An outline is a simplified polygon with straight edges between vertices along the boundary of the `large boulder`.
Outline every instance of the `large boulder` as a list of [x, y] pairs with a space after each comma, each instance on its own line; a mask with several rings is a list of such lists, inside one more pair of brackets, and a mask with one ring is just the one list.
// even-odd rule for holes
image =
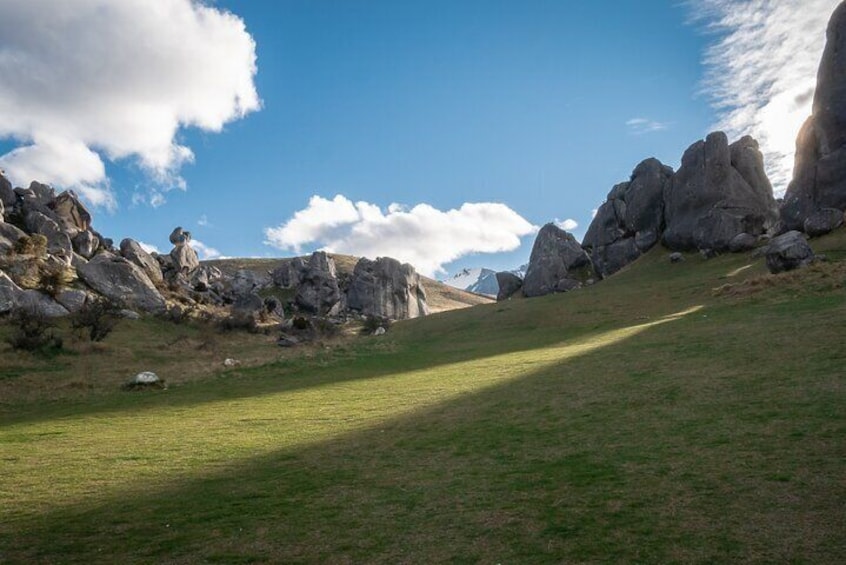
[[629, 181], [616, 185], [608, 195], [606, 202], [601, 205], [586, 234], [582, 244], [591, 256], [598, 274], [604, 277], [612, 274], [634, 260], [657, 243], [664, 228], [663, 196], [672, 178], [673, 170], [656, 159], [652, 158], [643, 161], [634, 170]]
[[124, 258], [103, 251], [87, 263], [79, 266], [77, 270], [79, 277], [90, 287], [99, 293], [113, 300], [124, 304], [129, 307], [153, 313], [160, 313], [164, 311], [166, 306], [164, 299], [146, 273], [138, 266]]
[[576, 289], [595, 278], [595, 274], [590, 257], [572, 235], [550, 222], [541, 228], [534, 243], [522, 288], [525, 296], [532, 297], [558, 292], [564, 292]]
[[818, 72], [811, 117], [804, 123], [797, 137], [793, 179], [786, 191], [781, 212], [782, 221], [788, 230], [803, 230], [805, 220], [818, 210], [825, 208], [835, 208], [842, 211], [846, 210], [846, 4], [841, 3], [833, 13], [827, 28], [827, 40]]
[[495, 276], [498, 286], [497, 301], [507, 300], [516, 294], [522, 287], [523, 281], [520, 277], [513, 273], [508, 271], [503, 272], [497, 272]]
[[72, 237], [79, 233], [90, 229], [91, 225], [91, 216], [86, 208], [79, 200], [76, 194], [71, 191], [64, 191], [55, 198], [48, 206], [54, 213], [54, 215], [59, 224], [68, 235]]
[[200, 266], [199, 258], [195, 250], [187, 243], [178, 244], [171, 250], [170, 255], [174, 268], [179, 272], [186, 275], [191, 273]]
[[776, 237], [771, 240], [765, 251], [767, 267], [772, 274], [791, 270], [810, 264], [814, 259], [814, 252], [801, 232], [793, 230]]
[[0, 253], [7, 253], [10, 249], [14, 248], [15, 243], [22, 237], [28, 235], [24, 231], [11, 224], [0, 221]]
[[126, 238], [120, 242], [120, 254], [125, 258], [142, 269], [148, 277], [156, 286], [163, 282], [163, 277], [161, 268], [157, 260], [150, 254], [136, 241], [130, 238]]
[[727, 250], [733, 238], [742, 232], [757, 236], [765, 233], [775, 225], [778, 219], [778, 209], [772, 193], [772, 187], [764, 172], [762, 155], [755, 140], [747, 135], [730, 146], [724, 132], [716, 132], [690, 146], [682, 157], [682, 163], [664, 194], [664, 210], [666, 226], [663, 236], [663, 243], [672, 250]]
[[0, 201], [3, 204], [4, 208], [10, 210], [15, 204], [16, 200], [16, 196], [11, 183], [3, 174], [3, 170], [0, 170]]
[[25, 226], [28, 232], [32, 234], [40, 234], [45, 236], [48, 242], [47, 249], [49, 253], [56, 255], [60, 255], [70, 260], [73, 254], [73, 247], [70, 239], [67, 233], [60, 227], [58, 223], [40, 211], [32, 210], [25, 215]]
[[272, 282], [275, 286], [288, 289], [297, 287], [300, 283], [302, 275], [307, 270], [307, 264], [305, 260], [299, 257], [285, 261], [271, 273]]
[[429, 313], [426, 294], [419, 277], [412, 265], [387, 257], [379, 257], [375, 261], [364, 258], [360, 259], [355, 267], [347, 296], [347, 304], [350, 309], [358, 311], [365, 315], [370, 315], [392, 319], [406, 319], [424, 316]]
[[323, 316], [335, 316], [343, 309], [342, 298], [334, 260], [323, 251], [313, 253], [309, 260], [306, 268], [302, 274], [295, 298], [295, 302], [299, 308], [308, 313]]
[[100, 246], [100, 241], [98, 236], [91, 230], [86, 230], [78, 232], [73, 238], [72, 241], [73, 248], [75, 252], [85, 259], [89, 259], [96, 253]]
[[35, 290], [23, 290], [9, 277], [0, 270], [0, 313], [6, 313], [16, 308], [25, 308], [46, 317], [59, 317], [68, 315], [68, 310], [48, 296]]

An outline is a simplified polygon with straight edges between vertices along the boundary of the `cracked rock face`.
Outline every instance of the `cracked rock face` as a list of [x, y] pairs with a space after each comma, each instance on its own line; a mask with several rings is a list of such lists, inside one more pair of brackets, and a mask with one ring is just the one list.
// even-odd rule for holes
[[579, 288], [596, 277], [591, 260], [587, 253], [572, 235], [553, 224], [549, 223], [542, 227], [535, 240], [522, 287], [523, 293], [526, 297], [540, 296], [556, 292], [565, 292]]
[[755, 236], [763, 234], [775, 226], [778, 219], [778, 209], [772, 193], [772, 187], [764, 171], [762, 155], [755, 140], [747, 135], [729, 146], [725, 133], [715, 132], [690, 146], [682, 157], [682, 163], [664, 194], [664, 208], [666, 227], [663, 236], [664, 245], [673, 250], [727, 250], [733, 238], [742, 232]]
[[426, 294], [419, 276], [411, 265], [401, 263], [394, 258], [382, 257], [374, 261], [364, 258], [360, 259], [356, 265], [347, 295], [347, 306], [364, 314], [393, 319], [407, 319], [428, 315], [429, 311]]
[[846, 210], [846, 4], [841, 3], [832, 15], [827, 30], [827, 40], [818, 72], [812, 114], [801, 128], [797, 138], [793, 179], [787, 189], [781, 211], [781, 219], [786, 228], [792, 230], [802, 230], [806, 220], [821, 209], [832, 208], [842, 211]]
[[602, 277], [609, 276], [634, 260], [657, 243], [664, 228], [664, 193], [672, 179], [673, 169], [652, 158], [643, 161], [633, 171], [630, 181], [616, 185], [607, 196], [606, 202], [601, 205], [586, 234], [582, 244], [590, 255], [596, 270]]

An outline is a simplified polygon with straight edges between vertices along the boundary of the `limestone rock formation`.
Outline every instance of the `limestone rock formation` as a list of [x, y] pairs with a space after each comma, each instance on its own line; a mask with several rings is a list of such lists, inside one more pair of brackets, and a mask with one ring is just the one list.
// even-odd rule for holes
[[332, 316], [339, 313], [343, 307], [342, 296], [333, 259], [323, 251], [313, 253], [308, 262], [305, 269], [300, 275], [300, 281], [295, 298], [295, 302], [303, 311], [320, 316]]
[[801, 232], [793, 230], [772, 239], [766, 249], [766, 264], [772, 274], [795, 269], [808, 264], [814, 260], [814, 252]]
[[71, 237], [75, 236], [77, 233], [88, 230], [91, 226], [91, 215], [87, 209], [72, 191], [64, 191], [47, 205], [54, 213], [55, 218], [65, 232]]
[[424, 316], [429, 313], [426, 295], [419, 276], [411, 265], [401, 263], [395, 259], [381, 256], [374, 261], [364, 258], [359, 260], [354, 270], [347, 297], [347, 304], [350, 309], [358, 311], [363, 314], [393, 319], [406, 319]]
[[521, 290], [523, 282], [523, 280], [515, 274], [511, 272], [496, 272], [496, 278], [499, 290], [497, 296], [497, 301], [507, 300]]
[[41, 234], [47, 238], [48, 246], [48, 252], [65, 257], [69, 262], [73, 252], [73, 248], [69, 236], [59, 225], [56, 221], [39, 211], [35, 210], [30, 210], [25, 217], [25, 224], [28, 232]]
[[172, 265], [176, 272], [183, 275], [189, 275], [200, 266], [199, 258], [195, 250], [190, 246], [191, 236], [190, 232], [184, 231], [182, 227], [176, 227], [169, 236], [169, 240], [174, 246], [169, 255], [172, 261]]
[[113, 300], [141, 310], [146, 312], [159, 313], [163, 312], [166, 306], [165, 301], [145, 272], [138, 266], [124, 258], [112, 254], [108, 252], [101, 252], [87, 263], [78, 267], [77, 271], [80, 279], [97, 292]]
[[797, 137], [793, 179], [786, 192], [781, 212], [782, 221], [787, 229], [796, 230], [804, 229], [804, 221], [821, 208], [835, 208], [841, 211], [846, 210], [846, 4], [841, 3], [834, 12], [829, 22], [826, 35], [827, 40], [818, 72], [811, 117], [804, 123]]
[[672, 250], [726, 250], [734, 237], [741, 233], [757, 236], [765, 233], [774, 226], [778, 218], [777, 206], [772, 194], [772, 188], [763, 169], [763, 158], [756, 141], [748, 135], [730, 145], [724, 132], [716, 132], [690, 146], [682, 157], [682, 163], [664, 194], [664, 208], [666, 228], [663, 235], [663, 243]]
[[579, 288], [584, 284], [595, 279], [595, 273], [589, 256], [572, 235], [553, 224], [549, 223], [542, 227], [537, 236], [533, 246], [528, 267], [522, 288], [525, 296], [532, 297], [558, 292], [565, 292]]
[[271, 279], [273, 284], [281, 288], [289, 289], [297, 287], [300, 283], [301, 274], [306, 270], [307, 266], [306, 262], [301, 257], [297, 257], [285, 262], [271, 273]]
[[100, 241], [98, 236], [91, 230], [80, 231], [72, 240], [72, 245], [75, 252], [85, 259], [89, 259], [96, 253], [100, 246]]
[[11, 183], [3, 174], [3, 170], [0, 170], [0, 201], [5, 209], [12, 209], [16, 201], [16, 196]]
[[125, 258], [137, 266], [141, 268], [152, 282], [157, 285], [163, 283], [163, 276], [161, 268], [158, 262], [136, 241], [130, 238], [126, 238], [120, 242], [120, 254]]
[[656, 159], [652, 158], [643, 161], [634, 170], [629, 181], [616, 185], [598, 211], [586, 234], [582, 245], [588, 252], [598, 273], [603, 277], [612, 274], [638, 257], [658, 242], [664, 227], [664, 194], [671, 181], [673, 170]]

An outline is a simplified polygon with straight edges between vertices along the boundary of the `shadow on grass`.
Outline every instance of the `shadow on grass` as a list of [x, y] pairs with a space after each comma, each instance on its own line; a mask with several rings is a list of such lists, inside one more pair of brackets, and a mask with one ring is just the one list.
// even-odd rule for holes
[[[578, 343], [603, 342], [604, 337], [641, 331], [653, 324], [677, 319], [679, 313], [658, 313], [650, 320], [643, 316], [634, 324], [629, 316], [611, 317], [608, 310], [602, 312], [603, 322], [596, 321], [601, 305], [586, 293], [573, 301], [562, 295], [540, 298], [527, 309], [525, 301], [518, 312], [510, 312], [510, 305], [479, 307], [470, 316], [465, 312], [443, 314], [436, 318], [406, 322], [396, 328], [396, 336], [362, 341], [348, 348], [318, 352], [317, 356], [291, 359], [258, 367], [221, 373], [214, 379], [174, 387], [166, 391], [150, 391], [119, 393], [66, 403], [36, 404], [0, 416], [3, 425], [23, 424], [62, 418], [75, 418], [98, 414], [125, 414], [165, 408], [182, 408], [224, 400], [240, 400], [319, 387], [333, 384], [385, 377], [401, 372], [421, 371], [454, 364]], [[566, 306], [576, 304], [578, 313], [564, 324], [549, 312], [566, 311]], [[485, 331], [494, 326], [496, 331]]]
[[[777, 374], [758, 374], [734, 355], [714, 355], [714, 350], [731, 351], [733, 335], [718, 331], [701, 335], [700, 347], [680, 347], [675, 324], [656, 324], [604, 345], [538, 368], [521, 377], [320, 442], [220, 465], [199, 478], [174, 480], [172, 484], [136, 485], [91, 503], [55, 509], [38, 516], [8, 516], [1, 527], [0, 560], [31, 562], [289, 562], [625, 562], [786, 561], [835, 562], [845, 551], [843, 510], [843, 393], [833, 394], [812, 374], [800, 374], [787, 362]], [[763, 330], [752, 342], [762, 347], [778, 337]], [[664, 352], [652, 358], [631, 356], [645, 348]]]

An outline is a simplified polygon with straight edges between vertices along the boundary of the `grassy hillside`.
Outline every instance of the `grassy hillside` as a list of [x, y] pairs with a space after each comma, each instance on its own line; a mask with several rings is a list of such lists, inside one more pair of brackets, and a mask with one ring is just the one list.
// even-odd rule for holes
[[[491, 298], [477, 294], [457, 289], [433, 279], [426, 277], [421, 277], [424, 288], [427, 293], [427, 300], [431, 313], [437, 313], [495, 302]], [[274, 270], [292, 259], [220, 259], [203, 262], [206, 264], [214, 266], [231, 275], [242, 269], [250, 270], [262, 276]], [[339, 274], [351, 275], [359, 258], [346, 255], [331, 254]]]
[[[167, 563], [340, 563], [775, 562], [836, 563], [846, 554], [846, 347], [846, 229], [812, 243], [832, 260], [797, 273], [767, 276], [760, 259], [734, 255], [670, 265], [663, 250], [655, 250], [608, 281], [574, 293], [481, 306], [396, 324], [386, 336], [333, 344], [231, 371], [209, 367], [207, 374], [160, 392], [128, 393], [103, 388], [99, 394], [50, 401], [22, 398], [0, 405], [0, 562]], [[115, 343], [154, 343], [162, 329], [146, 323], [122, 326]], [[12, 389], [25, 371], [3, 368], [0, 379]], [[153, 363], [193, 352], [191, 348], [150, 358]], [[30, 360], [47, 368], [76, 360]], [[107, 374], [132, 374], [112, 362]], [[12, 358], [4, 349], [0, 366]]]

